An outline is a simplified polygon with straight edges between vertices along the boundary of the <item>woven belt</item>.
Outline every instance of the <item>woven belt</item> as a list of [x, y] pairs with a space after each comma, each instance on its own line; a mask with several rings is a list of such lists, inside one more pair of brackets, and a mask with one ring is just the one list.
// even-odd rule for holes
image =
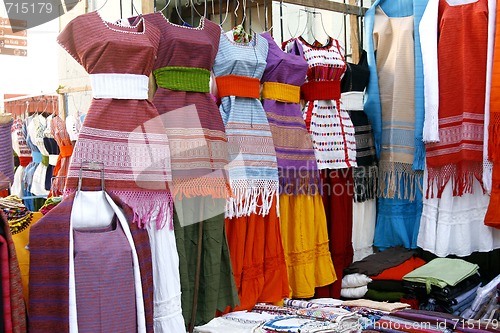
[[305, 101], [326, 100], [336, 100], [340, 99], [341, 95], [340, 81], [314, 81], [305, 83], [301, 87], [301, 96]]
[[260, 98], [260, 83], [259, 79], [244, 76], [232, 75], [228, 75], [222, 76], [216, 78], [217, 87], [220, 97], [233, 96], [249, 98]]
[[50, 165], [49, 164], [49, 156], [47, 155], [42, 155], [42, 159], [41, 164], [45, 165], [46, 166]]
[[262, 97], [265, 99], [275, 100], [280, 102], [289, 103], [300, 103], [300, 87], [288, 84], [281, 83], [275, 82], [264, 82], [263, 84]]
[[60, 150], [60, 156], [63, 157], [68, 157], [72, 156], [73, 151], [73, 147], [74, 146], [70, 145], [59, 146]]
[[42, 154], [39, 152], [32, 152], [32, 161], [35, 163], [41, 163], [42, 161]]
[[185, 91], [206, 93], [210, 93], [210, 71], [204, 68], [168, 66], [159, 68], [153, 71], [158, 87], [178, 91]]
[[129, 74], [116, 74], [112, 73], [108, 74], [102, 74], [91, 74], [89, 75], [91, 82], [92, 90], [94, 98], [130, 99], [138, 99], [140, 100], [148, 98], [149, 77], [145, 75]]
[[24, 157], [19, 157], [19, 160], [20, 166], [25, 167], [32, 161], [32, 157], [30, 156], [22, 156]]

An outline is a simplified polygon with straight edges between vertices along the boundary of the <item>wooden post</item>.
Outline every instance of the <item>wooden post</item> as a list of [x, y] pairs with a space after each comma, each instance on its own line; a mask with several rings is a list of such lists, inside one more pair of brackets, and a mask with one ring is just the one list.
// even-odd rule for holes
[[[361, 52], [360, 51], [360, 39], [358, 21], [358, 16], [354, 15], [350, 14], [352, 15], [349, 15], [350, 29], [350, 41], [352, 53], [352, 62], [356, 64], [359, 62]], [[356, 4], [356, 0], [349, 0], [349, 4], [354, 5]]]

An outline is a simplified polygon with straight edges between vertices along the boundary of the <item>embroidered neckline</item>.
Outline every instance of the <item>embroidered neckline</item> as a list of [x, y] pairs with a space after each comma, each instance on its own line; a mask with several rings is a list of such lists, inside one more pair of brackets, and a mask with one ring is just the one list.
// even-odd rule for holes
[[[95, 11], [96, 14], [105, 27], [112, 31], [128, 34], [142, 35], [145, 34], [146, 30], [146, 26], [144, 18], [141, 15], [140, 18], [135, 25], [131, 26], [126, 26], [104, 20], [101, 15], [98, 11]], [[132, 31], [133, 29], [137, 29], [142, 23], [142, 31]], [[121, 28], [122, 29], [113, 28], [113, 26]], [[123, 29], [130, 29], [130, 31], [128, 30], [120, 30]]]

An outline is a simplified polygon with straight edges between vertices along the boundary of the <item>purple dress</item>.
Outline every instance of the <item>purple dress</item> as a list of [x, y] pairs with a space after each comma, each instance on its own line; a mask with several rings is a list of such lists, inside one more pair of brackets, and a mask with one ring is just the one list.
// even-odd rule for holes
[[[319, 184], [319, 175], [311, 138], [306, 128], [299, 103], [285, 102], [263, 98], [263, 104], [271, 130], [276, 151], [280, 183], [280, 194], [313, 194], [317, 192]], [[269, 42], [269, 49], [267, 59], [267, 65], [261, 81], [282, 83], [300, 87], [305, 82], [308, 66], [303, 57], [283, 52], [274, 41], [270, 34], [266, 32], [261, 35]]]

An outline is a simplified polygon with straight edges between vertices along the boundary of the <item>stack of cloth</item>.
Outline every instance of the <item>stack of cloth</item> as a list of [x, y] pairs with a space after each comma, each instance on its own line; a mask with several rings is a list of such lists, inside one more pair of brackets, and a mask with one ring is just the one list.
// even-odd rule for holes
[[355, 262], [344, 270], [344, 277], [342, 281], [341, 297], [349, 299], [365, 298], [377, 301], [399, 302], [405, 295], [402, 283], [403, 276], [426, 263], [422, 259], [415, 257], [417, 252], [400, 247], [394, 247], [381, 252], [375, 253], [359, 261]]
[[423, 301], [422, 309], [445, 312], [458, 316], [462, 315], [471, 306], [477, 291], [481, 284], [481, 279], [478, 273], [479, 266], [460, 259], [441, 258], [437, 258], [404, 276], [404, 286]]
[[481, 321], [494, 320], [499, 324], [500, 318], [500, 275], [494, 278], [494, 279], [484, 286], [477, 289], [476, 295], [469, 309], [468, 309], [462, 313], [462, 318], [472, 319]]

